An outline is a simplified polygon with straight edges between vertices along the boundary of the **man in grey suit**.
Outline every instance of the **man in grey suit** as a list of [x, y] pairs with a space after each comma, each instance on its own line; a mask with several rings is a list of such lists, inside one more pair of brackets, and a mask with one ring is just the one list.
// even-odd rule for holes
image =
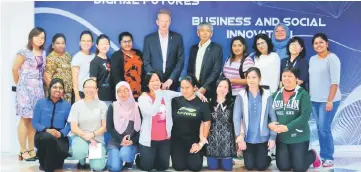
[[223, 53], [222, 48], [218, 43], [212, 42], [210, 38], [212, 37], [213, 31], [213, 27], [210, 23], [202, 22], [197, 28], [197, 33], [200, 39], [200, 42], [196, 44], [191, 47], [187, 70], [188, 74], [193, 74], [199, 80], [200, 86], [198, 91], [203, 94], [208, 98], [211, 98], [216, 92], [216, 81], [218, 80], [222, 67]]
[[144, 42], [143, 54], [144, 66], [146, 72], [154, 71], [160, 74], [161, 78], [162, 85], [162, 89], [166, 89], [177, 90], [179, 86], [179, 79], [184, 63], [184, 49], [182, 37], [181, 35], [175, 32], [168, 30], [171, 22], [171, 16], [169, 10], [160, 10], [157, 15], [156, 23], [158, 26], [158, 31], [150, 34], [145, 37]]

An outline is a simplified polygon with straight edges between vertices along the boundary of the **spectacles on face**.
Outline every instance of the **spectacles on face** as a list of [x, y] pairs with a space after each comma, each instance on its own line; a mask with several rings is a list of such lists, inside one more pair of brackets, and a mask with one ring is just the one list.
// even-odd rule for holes
[[131, 44], [132, 42], [132, 40], [127, 40], [129, 41], [122, 41], [123, 44]]
[[301, 45], [297, 42], [294, 42], [289, 45], [291, 46], [299, 46]]
[[255, 44], [259, 47], [266, 45], [266, 42], [264, 41], [262, 42], [257, 43]]
[[128, 94], [129, 92], [130, 91], [126, 89], [124, 90], [118, 90], [117, 93], [124, 94]]

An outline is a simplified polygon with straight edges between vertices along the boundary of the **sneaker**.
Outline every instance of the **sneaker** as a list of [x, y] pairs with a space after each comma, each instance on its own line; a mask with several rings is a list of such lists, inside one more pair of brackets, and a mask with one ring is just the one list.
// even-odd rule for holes
[[333, 160], [325, 160], [322, 165], [324, 165], [322, 166], [327, 168], [328, 167], [332, 167], [334, 164]]
[[77, 169], [86, 169], [86, 164], [82, 165], [79, 163], [77, 165]]
[[315, 161], [313, 163], [313, 167], [315, 168], [319, 168], [320, 167], [322, 162], [321, 162], [320, 158], [317, 153], [314, 149], [313, 149], [310, 150], [315, 154]]
[[124, 170], [132, 170], [133, 168], [133, 162], [126, 162], [123, 167]]

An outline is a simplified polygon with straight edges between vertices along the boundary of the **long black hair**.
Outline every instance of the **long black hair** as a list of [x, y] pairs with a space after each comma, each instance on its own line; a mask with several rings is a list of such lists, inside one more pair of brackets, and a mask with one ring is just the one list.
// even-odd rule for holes
[[141, 82], [143, 83], [142, 88], [143, 86], [142, 91], [145, 92], [149, 93], [150, 91], [149, 86], [148, 86], [153, 75], [154, 74], [156, 74], [159, 78], [160, 82], [161, 80], [161, 76], [158, 72], [152, 71], [151, 71], [147, 73], [146, 74], [143, 81]]
[[237, 37], [233, 37], [231, 41], [230, 48], [230, 64], [231, 64], [235, 57], [235, 55], [232, 49], [233, 43], [238, 40], [243, 44], [244, 49], [242, 53], [242, 57], [243, 56], [242, 58], [245, 58], [249, 55], [248, 51], [248, 47], [246, 42], [244, 38], [241, 36], [235, 36]]
[[[329, 41], [327, 35], [323, 33], [318, 33], [314, 35], [312, 39], [312, 45], [313, 45], [316, 38], [320, 38], [326, 42], [327, 44]], [[329, 50], [329, 48], [327, 47], [328, 52]]]
[[195, 87], [199, 88], [200, 86], [200, 84], [196, 78], [193, 74], [189, 74], [187, 75], [182, 77], [180, 81], [180, 82], [184, 81], [188, 81], [193, 87]]
[[[216, 87], [215, 88], [217, 89], [219, 85], [222, 81], [226, 81], [228, 85], [228, 92], [225, 98], [225, 102], [222, 104], [225, 105], [230, 108], [233, 103], [232, 98], [232, 87], [231, 83], [229, 79], [225, 77], [222, 77], [218, 79], [216, 83]], [[211, 105], [212, 107], [217, 106], [217, 92], [216, 89], [211, 100]]]
[[274, 46], [271, 39], [267, 36], [269, 35], [263, 34], [259, 34], [254, 38], [253, 47], [253, 48], [255, 52], [256, 57], [258, 58], [261, 54], [262, 53], [258, 50], [257, 43], [258, 39], [263, 39], [266, 43], [268, 47], [267, 54], [269, 54], [274, 51]]
[[[246, 79], [248, 75], [250, 72], [255, 72], [260, 79], [261, 77], [261, 73], [259, 68], [255, 67], [251, 67], [247, 70], [246, 75]], [[263, 90], [261, 86], [259, 84], [259, 89], [261, 97], [263, 94]], [[249, 86], [247, 85], [245, 89], [247, 94], [248, 97], [249, 90]]]
[[[100, 40], [103, 39], [107, 39], [110, 45], [110, 40], [108, 36], [104, 34], [102, 34], [98, 36], [96, 40], [96, 45], [98, 45]], [[99, 53], [99, 49], [97, 47], [96, 49], [96, 55], [100, 54]]]

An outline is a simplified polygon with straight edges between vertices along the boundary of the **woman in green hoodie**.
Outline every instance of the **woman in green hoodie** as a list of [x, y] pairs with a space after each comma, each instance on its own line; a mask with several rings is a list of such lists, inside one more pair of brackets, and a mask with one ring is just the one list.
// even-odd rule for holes
[[292, 67], [287, 67], [282, 74], [282, 83], [284, 86], [279, 91], [274, 94], [273, 108], [277, 116], [277, 123], [270, 123], [269, 128], [273, 131], [278, 133], [276, 141], [276, 162], [277, 166], [280, 171], [289, 171], [292, 169], [297, 172], [305, 172], [312, 163], [314, 168], [317, 168], [322, 164], [315, 150], [309, 150], [310, 130], [308, 122], [312, 109], [310, 97], [306, 90], [297, 85], [297, 79], [299, 75], [299, 69]]

